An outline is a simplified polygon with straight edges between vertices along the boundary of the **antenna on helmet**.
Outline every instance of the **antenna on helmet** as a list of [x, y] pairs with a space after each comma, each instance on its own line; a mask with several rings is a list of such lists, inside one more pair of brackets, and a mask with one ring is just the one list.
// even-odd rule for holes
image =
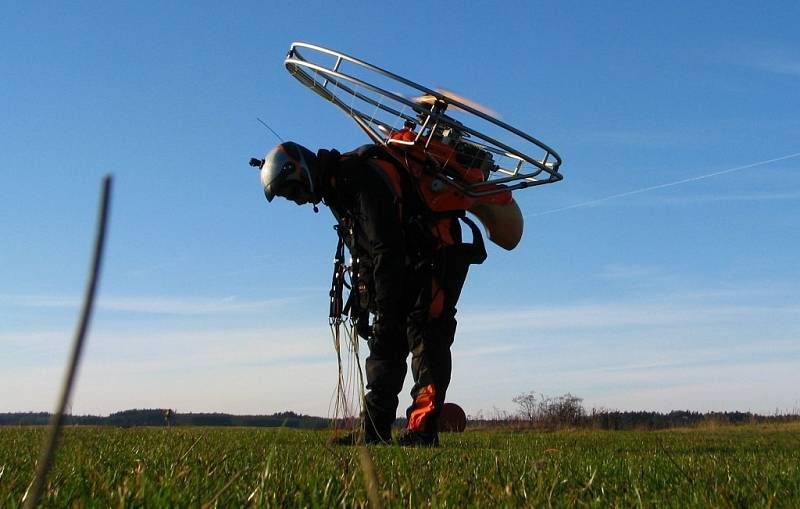
[[[257, 117], [257, 121], [259, 122], [275, 136], [281, 143], [285, 142], [281, 136], [275, 131], [265, 122], [261, 118]], [[265, 161], [264, 159], [250, 158], [249, 165], [256, 168], [261, 169]]]
[[276, 137], [278, 138], [281, 143], [284, 143], [285, 141], [278, 133], [271, 128], [268, 124], [258, 117], [257, 116], [257, 121], [259, 122], [267, 129]]

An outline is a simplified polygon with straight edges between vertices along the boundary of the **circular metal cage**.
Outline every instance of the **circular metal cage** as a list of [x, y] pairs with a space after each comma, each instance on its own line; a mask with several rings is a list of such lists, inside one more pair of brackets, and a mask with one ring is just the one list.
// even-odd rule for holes
[[[502, 121], [479, 106], [448, 92], [431, 89], [346, 54], [319, 46], [295, 41], [291, 46], [284, 62], [288, 71], [304, 85], [339, 108], [355, 121], [375, 143], [401, 149], [405, 146], [418, 148], [422, 147], [443, 173], [447, 174], [448, 165], [459, 163], [468, 167], [480, 169], [484, 175], [480, 182], [460, 180], [451, 176], [445, 180], [469, 196], [483, 196], [555, 182], [563, 178], [559, 171], [562, 159], [552, 148], [530, 135]], [[434, 141], [451, 149], [446, 157], [429, 147]]]

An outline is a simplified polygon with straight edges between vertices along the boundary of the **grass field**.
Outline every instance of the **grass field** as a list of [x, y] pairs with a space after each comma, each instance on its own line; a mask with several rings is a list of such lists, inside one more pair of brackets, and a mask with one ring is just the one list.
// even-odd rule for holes
[[[789, 424], [648, 432], [571, 431], [549, 432], [472, 431], [443, 435], [440, 449], [406, 449], [395, 446], [369, 447], [380, 481], [379, 495], [386, 506], [410, 507], [629, 506], [800, 507], [800, 424]], [[367, 493], [356, 449], [327, 446], [328, 433], [269, 428], [82, 428], [67, 428], [43, 498], [43, 506], [145, 507], [192, 506], [350, 507], [367, 505]], [[45, 429], [29, 427], [1, 427], [0, 432], [0, 508], [18, 507], [29, 484]]]

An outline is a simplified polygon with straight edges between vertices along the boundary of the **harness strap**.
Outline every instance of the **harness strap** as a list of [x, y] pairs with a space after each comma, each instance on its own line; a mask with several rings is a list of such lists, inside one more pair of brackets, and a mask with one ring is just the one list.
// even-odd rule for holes
[[334, 320], [338, 319], [345, 313], [345, 306], [343, 302], [344, 271], [345, 263], [344, 253], [345, 247], [343, 236], [340, 230], [340, 224], [333, 226], [337, 233], [338, 241], [334, 259], [334, 269], [332, 277], [331, 289], [329, 293], [330, 299], [329, 319]]
[[469, 259], [471, 264], [482, 264], [487, 258], [487, 253], [483, 237], [481, 232], [477, 225], [469, 218], [464, 215], [459, 217], [471, 230], [473, 239], [471, 244], [462, 243], [463, 248], [467, 249], [471, 255]]

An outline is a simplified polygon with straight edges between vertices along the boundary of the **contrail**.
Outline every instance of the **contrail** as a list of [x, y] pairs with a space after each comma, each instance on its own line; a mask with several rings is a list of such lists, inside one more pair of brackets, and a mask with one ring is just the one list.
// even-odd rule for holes
[[576, 208], [584, 207], [619, 198], [683, 184], [734, 172], [765, 165], [784, 160], [800, 157], [800, 152], [784, 156], [752, 163], [698, 176], [667, 183], [651, 186], [587, 201], [571, 205], [548, 210], [528, 215], [524, 218], [536, 217]]

